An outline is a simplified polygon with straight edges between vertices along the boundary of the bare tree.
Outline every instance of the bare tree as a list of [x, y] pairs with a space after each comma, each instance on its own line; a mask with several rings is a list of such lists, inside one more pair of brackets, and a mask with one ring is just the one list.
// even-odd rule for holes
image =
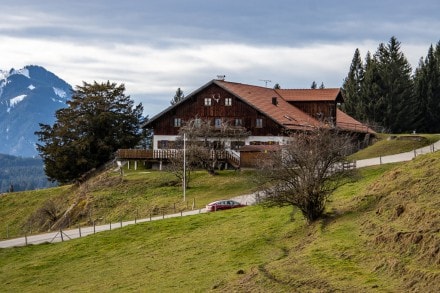
[[186, 122], [181, 128], [179, 132], [183, 141], [184, 134], [187, 148], [188, 163], [207, 170], [210, 174], [214, 175], [219, 163], [220, 159], [222, 159], [228, 146], [231, 141], [238, 141], [242, 140], [250, 134], [243, 126], [232, 126], [229, 120], [218, 120], [213, 124], [211, 120], [207, 119], [195, 118]]
[[270, 156], [261, 162], [260, 178], [263, 188], [263, 200], [266, 204], [282, 206], [290, 205], [300, 210], [309, 224], [323, 215], [327, 200], [334, 190], [349, 180], [354, 171], [345, 169], [346, 156], [351, 149], [352, 140], [349, 135], [340, 133], [336, 129], [320, 128], [310, 131], [297, 133], [291, 136], [289, 143], [280, 147], [280, 151], [272, 152]]
[[[185, 187], [189, 188], [191, 172], [195, 169], [199, 168], [207, 170], [210, 175], [215, 175], [220, 161], [224, 158], [227, 142], [235, 141], [239, 141], [250, 135], [245, 128], [240, 126], [231, 126], [229, 121], [223, 120], [214, 126], [209, 119], [194, 118], [186, 121], [179, 131], [180, 136], [175, 143], [176, 152], [169, 159], [170, 163], [165, 167], [167, 171], [174, 174], [182, 184], [185, 177]], [[185, 144], [185, 153], [183, 150]], [[184, 168], [186, 172], [184, 177]]]
[[[184, 161], [184, 154], [183, 150], [177, 150], [174, 156], [173, 156], [169, 158], [169, 162], [170, 163], [165, 166], [165, 170], [175, 175], [180, 182], [182, 182], [182, 186], [185, 186], [185, 188], [189, 188], [190, 176], [193, 169], [193, 164], [190, 157], [186, 155], [186, 159]], [[183, 168], [184, 163], [186, 163], [186, 168]], [[183, 181], [185, 178], [185, 185], [183, 185]], [[185, 175], [184, 177], [184, 173], [185, 171]]]

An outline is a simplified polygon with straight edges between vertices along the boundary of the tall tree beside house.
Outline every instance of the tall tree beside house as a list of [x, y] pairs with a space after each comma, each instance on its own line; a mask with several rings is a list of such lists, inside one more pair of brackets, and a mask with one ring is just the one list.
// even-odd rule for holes
[[170, 102], [171, 106], [172, 105], [176, 104], [185, 98], [185, 96], [183, 92], [180, 87], [176, 90], [176, 92], [173, 98]]
[[400, 44], [395, 37], [392, 36], [388, 44], [381, 43], [373, 56], [368, 52], [363, 67], [358, 48], [356, 50], [352, 60], [348, 76], [344, 79], [343, 89], [346, 97], [344, 108], [348, 114], [353, 115], [357, 119], [365, 122], [380, 131], [403, 132], [412, 130], [414, 126], [412, 118], [414, 114], [413, 83], [411, 66], [404, 55], [400, 50]]
[[390, 41], [386, 44], [380, 44], [375, 56], [377, 62], [379, 78], [377, 81], [379, 89], [378, 96], [375, 97], [383, 107], [377, 109], [381, 115], [379, 117], [379, 123], [392, 132], [398, 133], [411, 130], [412, 126], [411, 114], [412, 106], [412, 79], [411, 75], [412, 71], [410, 64], [400, 49], [400, 44], [395, 37], [391, 37]]
[[313, 81], [310, 87], [312, 89], [316, 89], [317, 87], [317, 83], [314, 81]]
[[138, 144], [142, 136], [140, 129], [142, 118], [143, 108], [141, 104], [135, 106], [130, 97], [125, 95], [125, 86], [109, 82], [103, 83], [89, 83], [83, 82], [83, 86], [76, 86], [71, 99], [68, 103], [68, 107], [56, 111], [56, 122], [52, 125], [40, 124], [40, 131], [35, 132], [41, 142], [36, 146], [44, 161], [46, 174], [51, 180], [66, 183], [77, 179], [94, 168], [100, 167], [112, 159], [116, 150], [120, 148], [132, 148]]
[[355, 118], [362, 121], [366, 119], [364, 102], [362, 99], [362, 85], [364, 77], [364, 68], [358, 47], [355, 51], [350, 67], [347, 77], [344, 80], [342, 88], [344, 95], [344, 102], [342, 106], [343, 111]]
[[431, 45], [425, 59], [421, 58], [419, 65], [414, 74], [414, 104], [415, 109], [414, 130], [421, 132], [437, 133], [440, 132], [440, 42], [438, 42], [435, 48]]

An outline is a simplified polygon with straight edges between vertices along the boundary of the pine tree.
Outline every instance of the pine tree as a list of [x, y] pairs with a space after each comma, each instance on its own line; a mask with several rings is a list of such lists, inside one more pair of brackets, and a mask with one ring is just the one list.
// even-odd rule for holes
[[95, 82], [91, 84], [84, 82], [82, 86], [77, 86], [67, 107], [56, 111], [56, 122], [52, 125], [40, 124], [40, 131], [35, 132], [41, 143], [36, 146], [44, 161], [46, 174], [51, 180], [66, 183], [76, 179], [94, 168], [98, 168], [110, 160], [117, 149], [134, 147], [141, 139], [140, 125], [142, 121], [143, 108], [141, 104], [134, 106], [134, 102], [124, 94], [125, 86], [109, 82], [99, 84]]
[[319, 89], [325, 89], [325, 86], [323, 82], [322, 82], [320, 86], [319, 85]]
[[317, 85], [315, 81], [313, 81], [310, 88], [312, 89], [316, 89], [317, 87]]
[[344, 80], [342, 88], [344, 95], [344, 103], [342, 109], [348, 114], [359, 120], [364, 120], [367, 118], [366, 115], [365, 103], [362, 99], [362, 85], [364, 77], [364, 70], [358, 47], [355, 51], [350, 68], [347, 76]]
[[412, 68], [404, 55], [400, 50], [400, 44], [395, 37], [392, 37], [387, 45], [380, 44], [378, 51], [376, 53], [376, 57], [378, 61], [378, 70], [380, 77], [379, 83], [380, 91], [380, 99], [383, 99], [383, 115], [380, 121], [382, 125], [392, 132], [398, 133], [411, 130], [412, 126], [411, 114], [412, 106], [412, 80], [411, 76]]
[[414, 74], [414, 98], [415, 110], [414, 129], [420, 132], [425, 132], [436, 133], [440, 131], [440, 41], [434, 50], [432, 44], [425, 59], [421, 58], [419, 65]]
[[378, 128], [382, 126], [380, 122], [381, 118], [383, 114], [384, 104], [380, 90], [379, 83], [381, 77], [380, 76], [378, 70], [378, 61], [368, 52], [365, 59], [364, 72], [362, 85], [360, 93], [360, 99], [362, 104], [363, 112], [364, 113], [360, 114], [364, 121], [378, 130], [384, 130], [382, 129]]
[[183, 92], [180, 87], [176, 90], [176, 93], [173, 98], [170, 102], [171, 105], [174, 105], [183, 100], [185, 96]]

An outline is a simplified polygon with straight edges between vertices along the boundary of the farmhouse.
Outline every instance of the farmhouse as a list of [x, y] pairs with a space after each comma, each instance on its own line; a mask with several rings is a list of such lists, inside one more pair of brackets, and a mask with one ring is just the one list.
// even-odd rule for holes
[[[209, 82], [190, 94], [185, 99], [163, 111], [149, 120], [143, 127], [153, 130], [153, 152], [156, 152], [156, 157], [168, 150], [176, 148], [176, 141], [179, 137], [179, 130], [185, 122], [195, 119], [210, 120], [213, 126], [220, 128], [226, 121], [230, 126], [243, 128], [247, 130], [248, 136], [238, 140], [232, 139], [226, 143], [226, 149], [239, 157], [241, 148], [243, 153], [249, 151], [264, 150], [264, 146], [284, 144], [290, 133], [310, 129], [324, 125], [331, 127], [336, 127], [341, 130], [356, 134], [360, 141], [367, 139], [374, 131], [348, 115], [337, 107], [343, 102], [343, 96], [340, 89], [336, 88], [320, 89], [276, 89], [226, 81], [222, 79], [217, 79]], [[244, 147], [246, 146], [260, 146], [258, 147]]]

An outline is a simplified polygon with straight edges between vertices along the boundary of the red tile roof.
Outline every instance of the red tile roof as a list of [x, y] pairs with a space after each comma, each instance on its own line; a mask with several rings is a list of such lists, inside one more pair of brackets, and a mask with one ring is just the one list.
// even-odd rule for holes
[[339, 109], [337, 109], [336, 118], [336, 126], [341, 129], [344, 130], [358, 132], [364, 132], [375, 133], [375, 131], [371, 129], [367, 126], [358, 121], [344, 112]]
[[[275, 89], [238, 83], [228, 82], [220, 80], [213, 81], [218, 85], [239, 97], [250, 105], [257, 109], [288, 129], [306, 129], [308, 128], [322, 126], [320, 122], [288, 102], [315, 101], [332, 101], [336, 102], [343, 101], [343, 97], [339, 88], [318, 89]], [[337, 108], [336, 120], [337, 126], [341, 129], [349, 131], [374, 133], [374, 131]], [[276, 98], [277, 106], [272, 103], [272, 98]]]
[[343, 101], [341, 93], [339, 88], [329, 88], [325, 89], [279, 89], [275, 91], [281, 95], [286, 101], [318, 101], [336, 101], [341, 102]]
[[[213, 80], [189, 95], [187, 98], [201, 91], [213, 83], [233, 94], [249, 105], [275, 121], [287, 129], [296, 130], [306, 130], [311, 128], [323, 126], [322, 123], [294, 106], [290, 102], [325, 101], [342, 102], [343, 98], [340, 89], [335, 88], [319, 89], [275, 89], [220, 80]], [[376, 133], [374, 131], [345, 113], [338, 109], [336, 116], [337, 127], [348, 131]], [[145, 125], [150, 124], [163, 114], [173, 108], [178, 106], [186, 100], [181, 101], [181, 102], [169, 107], [149, 120]], [[277, 105], [273, 105], [273, 98], [276, 98]]]
[[[320, 124], [317, 120], [313, 118], [289, 103], [280, 96], [274, 89], [237, 83], [221, 81], [216, 80], [215, 83], [230, 92], [241, 98], [241, 99], [260, 111], [273, 119], [281, 125], [289, 129], [305, 129], [319, 126]], [[272, 98], [276, 98], [277, 106], [272, 103]]]

